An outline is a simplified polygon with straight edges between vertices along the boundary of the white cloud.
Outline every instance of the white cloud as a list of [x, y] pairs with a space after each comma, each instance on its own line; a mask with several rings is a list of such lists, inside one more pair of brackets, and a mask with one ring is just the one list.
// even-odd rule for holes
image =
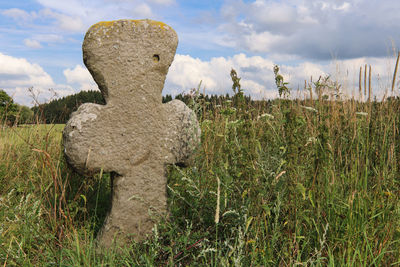
[[[275, 84], [273, 70], [274, 62], [268, 59], [258, 56], [248, 56], [244, 54], [238, 54], [228, 58], [220, 57], [212, 58], [208, 61], [206, 61], [186, 55], [181, 55], [177, 54], [167, 77], [164, 93], [173, 95], [188, 91], [192, 88], [197, 88], [201, 80], [202, 82], [201, 92], [205, 87], [206, 94], [221, 94], [232, 93], [232, 82], [230, 76], [231, 67], [235, 69], [241, 79], [242, 88], [244, 89], [245, 94], [249, 94], [256, 99], [277, 97], [278, 93]], [[310, 83], [311, 79], [315, 82], [320, 77], [330, 76], [333, 81], [337, 81], [341, 84], [344, 95], [350, 97], [358, 91], [358, 83], [359, 67], [367, 64], [372, 66], [373, 94], [381, 98], [386, 90], [390, 88], [394, 62], [394, 58], [358, 58], [349, 60], [338, 60], [333, 62], [322, 64], [310, 62], [300, 62], [296, 64], [279, 64], [280, 72], [291, 89], [294, 97], [298, 88], [302, 90], [305, 82]]]
[[281, 24], [292, 23], [296, 19], [297, 11], [293, 6], [286, 4], [282, 2], [278, 3], [279, 2], [261, 1], [255, 1], [250, 5], [251, 11], [255, 18], [259, 23], [268, 24]]
[[[385, 93], [391, 94], [391, 82], [392, 84], [394, 66], [396, 59], [393, 57], [385, 57], [381, 58], [371, 57], [362, 57], [353, 59], [334, 61], [330, 63], [329, 68], [333, 70], [333, 78], [339, 81], [347, 91], [348, 95], [358, 96], [360, 66], [362, 69], [362, 85], [364, 80], [365, 69], [365, 65], [367, 65], [367, 79], [369, 74], [369, 66], [371, 66], [371, 74], [373, 95], [377, 96], [379, 99], [383, 97]], [[398, 85], [395, 94], [398, 94]]]
[[39, 41], [30, 39], [24, 39], [24, 43], [27, 47], [35, 49], [42, 48], [42, 46]]
[[87, 16], [91, 15], [86, 12], [90, 11], [88, 7], [97, 7], [97, 9], [102, 9], [104, 6], [104, 2], [98, 1], [85, 1], [85, 2], [78, 0], [61, 1], [47, 0], [38, 0], [37, 2], [41, 4], [44, 8], [50, 11], [55, 11], [63, 14], [82, 17], [86, 15]]
[[312, 79], [309, 77], [314, 77], [314, 80], [320, 76], [326, 76], [327, 66], [322, 65], [309, 62], [304, 62], [297, 65], [292, 66], [284, 65], [281, 67], [281, 71], [285, 74], [286, 78], [293, 82], [297, 82]]
[[[278, 1], [270, 0], [257, 0], [248, 2], [240, 1], [240, 5], [228, 1], [221, 9], [221, 15], [224, 19], [218, 29], [223, 38], [224, 42], [219, 42], [220, 46], [226, 44], [237, 49], [259, 53], [276, 53], [297, 55], [306, 59], [317, 59], [328, 60], [332, 59], [332, 55], [339, 58], [380, 57], [386, 56], [392, 40], [398, 47], [400, 43], [400, 36], [395, 33], [400, 31], [400, 25], [395, 23], [398, 19], [398, 11], [400, 7], [400, 1], [384, 1], [372, 0], [368, 1], [350, 0], [346, 1], [340, 0], [331, 1], [293, 0]], [[229, 10], [229, 16], [225, 9]]]
[[[208, 60], [203, 60], [186, 55], [177, 54], [168, 74], [165, 86], [164, 94], [170, 94], [175, 95], [183, 92], [187, 92], [192, 88], [197, 88], [201, 80], [202, 82], [201, 92], [205, 89], [206, 94], [221, 94], [232, 93], [232, 83], [230, 75], [231, 68], [235, 69], [241, 79], [241, 85], [246, 95], [251, 95], [253, 99], [274, 98], [279, 96], [275, 85], [273, 70], [274, 62], [269, 59], [258, 56], [248, 56], [244, 54], [238, 54], [231, 57], [215, 57]], [[88, 71], [83, 65], [77, 65], [73, 68], [64, 69], [64, 75], [68, 84], [56, 84], [47, 72], [41, 67], [22, 58], [11, 57], [0, 53], [0, 88], [4, 89], [14, 98], [17, 103], [28, 105], [32, 105], [32, 99], [27, 89], [33, 85], [35, 94], [39, 94], [40, 102], [48, 101], [54, 98], [69, 95], [81, 90], [92, 90], [98, 88]], [[289, 87], [293, 90], [292, 96], [296, 96], [297, 88], [303, 89], [304, 81], [310, 82], [310, 76], [315, 82], [320, 76], [331, 75], [333, 80], [338, 80], [346, 96], [358, 95], [358, 76], [360, 66], [367, 64], [372, 66], [373, 94], [379, 97], [383, 96], [386, 90], [390, 88], [394, 62], [394, 58], [358, 58], [349, 60], [338, 60], [330, 63], [322, 64], [307, 62], [302, 62], [295, 64], [279, 64], [280, 72], [286, 81], [290, 83]]]
[[27, 38], [23, 41], [25, 45], [27, 47], [35, 49], [42, 48], [42, 43], [59, 43], [64, 42], [63, 36], [55, 34], [39, 34], [35, 35], [31, 38]]
[[162, 5], [170, 5], [175, 3], [175, 0], [149, 0], [149, 2]]
[[133, 15], [137, 16], [141, 18], [145, 18], [152, 17], [153, 15], [152, 10], [150, 6], [144, 3], [142, 3], [131, 9]]
[[42, 16], [55, 19], [56, 26], [63, 30], [71, 32], [80, 32], [84, 30], [85, 29], [84, 25], [82, 21], [82, 18], [77, 15], [68, 15], [61, 13], [53, 11], [50, 9], [46, 8], [40, 12]]
[[70, 33], [83, 33], [92, 25], [100, 21], [109, 20], [136, 18], [139, 19], [151, 18], [155, 19], [159, 18], [152, 10], [153, 6], [160, 6], [161, 9], [176, 2], [173, 0], [153, 0], [149, 1], [137, 0], [111, 0], [89, 1], [71, 0], [67, 1], [39, 0], [37, 1], [44, 7], [40, 10], [31, 12], [16, 8], [9, 9], [1, 11], [2, 15], [12, 18], [20, 25], [37, 30], [41, 29], [61, 34]]
[[0, 88], [4, 89], [8, 94], [12, 96], [15, 101], [20, 104], [29, 105], [29, 106], [33, 104], [33, 99], [28, 90], [28, 88], [33, 87], [35, 93], [38, 97], [39, 101], [44, 102], [49, 100], [54, 97], [63, 96], [75, 93], [71, 86], [56, 84], [48, 73], [40, 66], [38, 64], [32, 63], [23, 58], [17, 58], [0, 53]]
[[41, 87], [40, 85], [36, 86], [28, 87], [22, 87], [18, 86], [13, 88], [5, 88], [5, 90], [14, 100], [17, 104], [25, 105], [30, 107], [38, 104], [47, 103], [54, 99], [74, 94], [77, 92], [69, 85], [57, 84], [50, 88]]
[[23, 10], [16, 8], [11, 8], [13, 9], [8, 9], [1, 12], [2, 15], [13, 18], [15, 20], [28, 20], [31, 16], [29, 13]]
[[351, 5], [350, 3], [346, 2], [343, 3], [343, 4], [339, 6], [336, 6], [332, 7], [336, 10], [343, 11], [348, 11], [350, 9]]
[[56, 43], [63, 42], [64, 40], [63, 36], [58, 34], [37, 34], [39, 35], [34, 35], [34, 39], [39, 41], [41, 42], [52, 43]]
[[327, 2], [316, 2], [316, 3], [320, 8], [320, 9], [325, 11], [329, 10], [344, 11], [348, 11], [351, 7], [351, 3], [347, 2], [343, 2], [340, 4], [333, 3]]
[[0, 80], [0, 86], [4, 87], [19, 86], [30, 86], [39, 85], [47, 87], [50, 87], [54, 85], [52, 78], [37, 64], [33, 64], [29, 62], [23, 58], [17, 58], [13, 57], [0, 53], [0, 76], [2, 77]]
[[78, 85], [80, 90], [91, 90], [98, 89], [98, 87], [88, 70], [84, 67], [80, 65], [76, 65], [74, 69], [65, 69], [63, 73], [66, 78], [68, 84], [71, 84]]
[[84, 30], [84, 25], [81, 19], [82, 18], [76, 17], [68, 16], [60, 14], [55, 17], [58, 21], [60, 28], [68, 31], [77, 32]]
[[[84, 1], [76, 0], [63, 1], [43, 0], [37, 1], [45, 8], [40, 12], [45, 16], [55, 19], [56, 26], [63, 30], [71, 32], [83, 32], [90, 26], [98, 21], [122, 19], [127, 18], [136, 18], [141, 19], [153, 17], [155, 16], [152, 11], [152, 6], [146, 3], [146, 1], [134, 0], [132, 1], [116, 0]], [[173, 3], [169, 0], [153, 0], [158, 2], [158, 4], [166, 4]]]
[[285, 38], [279, 35], [275, 35], [269, 32], [255, 33], [257, 32], [251, 32], [251, 33], [245, 36], [243, 36], [243, 41], [246, 46], [252, 51], [257, 52], [263, 52], [270, 51], [284, 40]]
[[29, 48], [36, 49], [42, 48], [43, 47], [42, 43], [52, 44], [56, 43], [60, 43], [64, 42], [64, 40], [63, 36], [55, 34], [36, 34], [38, 35], [33, 35], [32, 38], [27, 38], [23, 40], [24, 45]]
[[197, 88], [201, 80], [201, 90], [205, 89], [206, 94], [224, 94], [232, 92], [232, 84], [230, 72], [233, 67], [241, 78], [241, 84], [246, 94], [258, 99], [263, 98], [269, 98], [276, 95], [272, 86], [273, 79], [272, 74], [273, 63], [269, 60], [257, 56], [253, 57], [248, 57], [242, 53], [229, 58], [219, 57], [212, 58], [208, 61], [203, 61], [197, 58], [193, 58], [188, 55], [181, 55], [177, 54], [167, 77], [165, 89], [165, 94], [170, 94], [174, 95], [179, 93], [186, 92], [192, 88]]
[[[18, 41], [32, 48], [38, 48], [49, 43], [60, 45], [62, 42], [69, 56], [69, 45], [76, 47], [78, 36], [83, 36], [84, 31], [91, 25], [101, 20], [109, 20], [127, 18], [147, 18], [158, 19], [165, 15], [176, 29], [180, 39], [180, 49], [186, 53], [197, 53], [208, 56], [221, 54], [226, 57], [214, 57], [206, 60], [187, 55], [177, 55], [169, 73], [166, 83], [166, 92], [175, 94], [198, 86], [200, 80], [208, 93], [231, 93], [231, 80], [229, 74], [232, 67], [238, 71], [244, 91], [256, 97], [269, 97], [276, 94], [272, 66], [278, 62], [285, 79], [290, 82], [292, 88], [301, 87], [312, 75], [316, 80], [320, 75], [329, 74], [345, 79], [349, 89], [357, 88], [359, 65], [372, 64], [372, 77], [380, 80], [380, 84], [375, 87], [380, 90], [386, 88], [393, 71], [383, 56], [387, 55], [390, 36], [395, 43], [400, 43], [398, 12], [400, 1], [320, 0], [286, 0], [282, 1], [268, 0], [227, 0], [219, 11], [206, 8], [200, 11], [196, 8], [179, 7], [174, 0], [105, 0], [93, 1], [72, 0], [66, 1], [38, 0], [43, 9], [35, 12], [28, 12], [17, 8], [0, 11], [2, 15], [16, 24], [22, 23], [28, 26], [17, 30], [22, 37]], [[23, 59], [13, 58], [5, 60], [0, 53], [0, 85], [17, 94], [32, 85], [36, 88], [55, 88], [62, 94], [70, 91], [74, 88], [82, 90], [92, 89], [96, 86], [88, 72], [83, 66], [63, 60], [53, 64], [66, 64], [61, 68], [68, 85], [57, 85], [52, 79], [40, 66]], [[16, 67], [9, 68], [8, 62], [16, 61], [21, 69], [11, 73]], [[168, 4], [183, 14], [181, 18], [176, 11], [168, 9]], [[340, 59], [331, 64], [326, 62], [336, 56]], [[208, 17], [199, 14], [203, 11], [208, 13]], [[69, 43], [73, 38], [76, 43]]]

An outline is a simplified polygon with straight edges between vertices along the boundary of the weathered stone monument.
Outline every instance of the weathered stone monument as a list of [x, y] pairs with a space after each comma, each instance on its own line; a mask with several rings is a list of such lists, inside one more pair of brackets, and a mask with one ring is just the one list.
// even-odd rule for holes
[[185, 163], [199, 142], [200, 132], [195, 114], [183, 102], [175, 100], [166, 104], [162, 104], [162, 91], [166, 75], [174, 57], [178, 41], [175, 31], [166, 24], [150, 20], [119, 20], [115, 21], [97, 23], [88, 30], [83, 43], [83, 60], [98, 85], [106, 101], [106, 105], [84, 104], [73, 114], [64, 129], [63, 136], [66, 157], [69, 164], [79, 172], [88, 174], [100, 171], [115, 173], [112, 188], [112, 206], [99, 237], [100, 245], [110, 246], [114, 239], [124, 242], [132, 238], [140, 242], [151, 230], [157, 217], [167, 215], [165, 164]]

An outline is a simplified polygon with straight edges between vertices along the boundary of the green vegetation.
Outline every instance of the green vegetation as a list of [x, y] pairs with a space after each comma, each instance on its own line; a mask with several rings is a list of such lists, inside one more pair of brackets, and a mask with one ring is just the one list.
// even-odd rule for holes
[[19, 105], [13, 102], [13, 100], [5, 91], [0, 89], [0, 125], [7, 125], [22, 124], [31, 122], [33, 118], [33, 112], [28, 107]]
[[72, 112], [76, 111], [81, 104], [90, 102], [100, 104], [105, 104], [104, 98], [99, 91], [82, 91], [78, 93], [73, 95], [72, 95], [53, 100], [48, 103], [40, 104], [32, 108], [35, 114], [41, 121], [49, 124], [52, 123], [65, 124], [68, 120]]
[[[30, 113], [30, 118], [35, 117], [41, 122], [49, 124], [65, 124], [68, 120], [72, 112], [76, 111], [81, 104], [86, 103], [90, 103], [105, 104], [105, 101], [100, 91], [82, 91], [76, 94], [52, 100], [48, 103], [34, 105], [29, 113]], [[206, 102], [220, 102], [229, 99], [229, 95], [221, 96], [214, 95], [210, 96], [204, 96]], [[179, 94], [174, 97], [180, 100], [187, 104], [193, 101], [191, 95], [185, 94]], [[173, 100], [172, 96], [167, 94], [167, 95], [162, 97], [162, 102], [165, 103]], [[25, 120], [20, 121], [20, 123], [27, 123], [31, 121]], [[12, 101], [11, 97], [7, 96], [10, 102]], [[249, 97], [245, 98], [249, 102], [251, 101]], [[28, 107], [22, 107], [25, 112]], [[27, 116], [19, 116], [24, 118]], [[203, 95], [198, 97], [203, 98]], [[0, 95], [0, 101], [1, 99], [1, 93]], [[2, 114], [1, 109], [0, 114]]]
[[[202, 132], [201, 143], [193, 163], [188, 169], [170, 165], [168, 175], [168, 193], [170, 216], [159, 223], [148, 240], [115, 251], [111, 250], [96, 255], [94, 239], [107, 210], [110, 193], [109, 176], [101, 173], [91, 178], [77, 175], [67, 168], [63, 158], [60, 137], [62, 125], [39, 125], [20, 128], [3, 128], [0, 133], [0, 241], [0, 262], [7, 266], [197, 266], [387, 266], [400, 264], [400, 169], [400, 100], [392, 98], [384, 102], [347, 100], [341, 99], [338, 85], [326, 77], [309, 86], [310, 98], [302, 100], [247, 101], [240, 86], [240, 78], [232, 72], [234, 96], [230, 99], [226, 98], [211, 99], [193, 93], [190, 102], [198, 114]], [[279, 75], [279, 69], [275, 69], [277, 85], [283, 96], [289, 95], [290, 89]]]

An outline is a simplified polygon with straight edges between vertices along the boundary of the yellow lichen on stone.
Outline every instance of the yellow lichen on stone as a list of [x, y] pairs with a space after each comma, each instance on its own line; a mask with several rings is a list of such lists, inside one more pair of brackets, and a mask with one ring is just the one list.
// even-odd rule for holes
[[148, 21], [147, 22], [154, 26], [158, 26], [163, 29], [167, 29], [169, 28], [168, 25], [162, 22], [150, 20]]
[[[135, 24], [139, 24], [146, 23], [153, 26], [157, 26], [161, 28], [162, 29], [169, 29], [169, 26], [166, 24], [162, 22], [150, 20], [124, 20], [127, 22], [131, 22]], [[92, 29], [103, 27], [108, 28], [113, 26], [119, 20], [114, 20], [112, 21], [102, 21], [95, 24], [90, 28], [94, 28]]]
[[93, 27], [97, 28], [100, 27], [109, 27], [113, 26], [114, 22], [115, 24], [115, 19], [114, 21], [102, 21], [97, 23], [92, 26]]

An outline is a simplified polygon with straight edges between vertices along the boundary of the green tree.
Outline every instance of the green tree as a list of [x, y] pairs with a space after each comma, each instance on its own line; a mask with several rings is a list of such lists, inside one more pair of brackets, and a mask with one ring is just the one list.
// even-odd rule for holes
[[168, 95], [162, 97], [162, 103], [166, 103], [172, 101], [172, 96], [170, 94], [166, 94]]
[[42, 122], [51, 123], [66, 123], [68, 120], [72, 112], [76, 111], [81, 104], [90, 102], [100, 104], [105, 104], [105, 101], [100, 91], [82, 91], [76, 94], [53, 100], [51, 102], [39, 105], [32, 108], [32, 110], [37, 118]]
[[33, 122], [34, 113], [29, 107], [21, 105], [17, 105], [18, 109], [17, 116], [17, 120], [18, 124], [22, 124], [31, 123]]
[[16, 119], [17, 111], [18, 111], [18, 107], [14, 102], [13, 100], [4, 90], [0, 89], [0, 116], [1, 124], [5, 123], [9, 125], [13, 125]]

